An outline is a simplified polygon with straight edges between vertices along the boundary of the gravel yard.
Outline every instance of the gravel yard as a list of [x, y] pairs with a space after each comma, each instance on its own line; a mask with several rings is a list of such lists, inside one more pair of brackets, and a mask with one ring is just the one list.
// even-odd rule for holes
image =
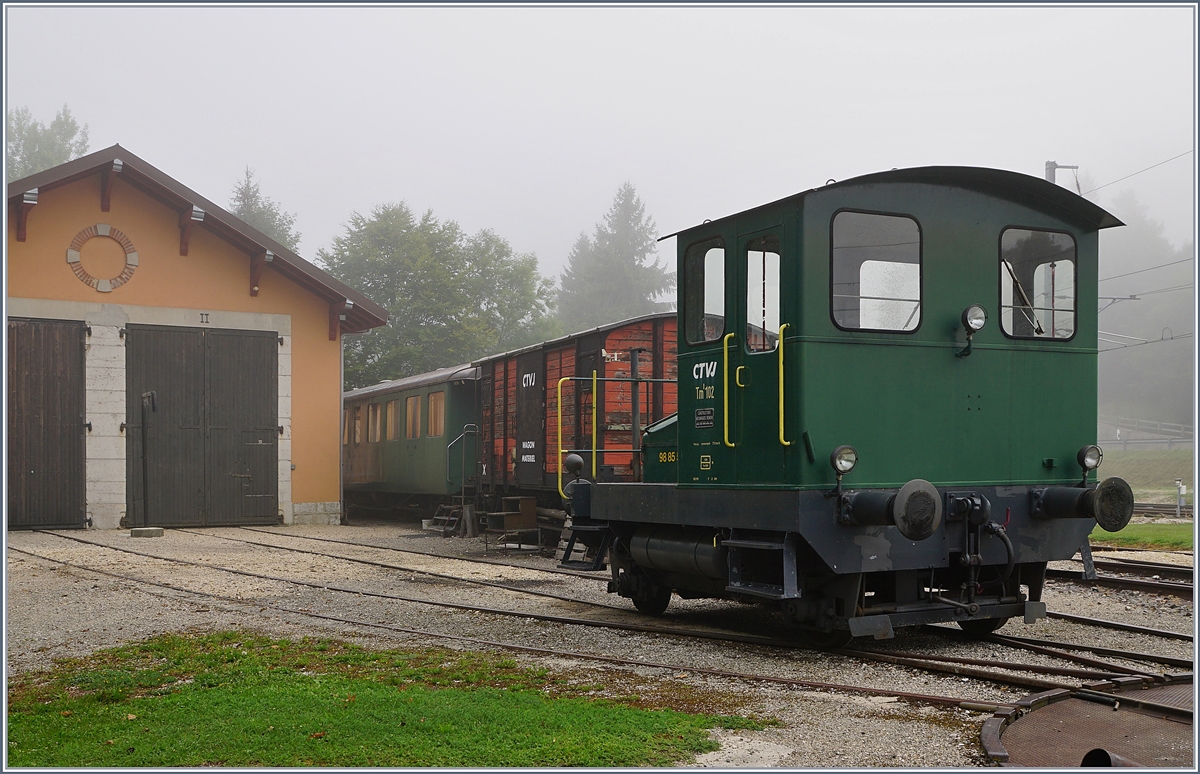
[[[440, 634], [550, 649], [628, 657], [674, 666], [670, 669], [611, 665], [570, 657], [516, 653], [516, 657], [604, 687], [610, 695], [638, 695], [644, 703], [778, 718], [781, 724], [762, 731], [714, 731], [723, 749], [703, 756], [694, 765], [718, 767], [942, 766], [959, 767], [990, 765], [979, 744], [979, 726], [987, 714], [874, 697], [724, 678], [687, 671], [708, 668], [995, 702], [1010, 701], [1031, 691], [841, 656], [560, 624], [519, 616], [478, 613], [308, 587], [128, 554], [47, 534], [11, 531], [7, 536], [7, 667], [10, 672], [42, 669], [54, 660], [166, 632], [247, 629], [277, 637], [336, 637], [375, 647], [486, 647], [433, 636]], [[169, 530], [162, 539], [132, 539], [125, 530], [61, 533], [109, 546], [277, 577], [414, 598], [486, 605], [492, 609], [606, 619], [626, 619], [625, 613], [391, 569], [230, 541], [221, 536], [348, 556], [420, 570], [568, 594], [578, 599], [629, 608], [628, 602], [606, 593], [604, 580], [547, 574], [535, 569], [555, 567], [553, 557], [491, 547], [486, 556], [524, 564], [530, 569], [481, 564], [323, 542], [332, 539], [482, 558], [483, 539], [444, 538], [396, 522], [364, 521], [353, 526], [272, 527], [270, 535], [235, 529]], [[1044, 595], [1050, 609], [1184, 632], [1194, 629], [1192, 603], [1173, 598], [1050, 582]], [[1030, 627], [1013, 621], [1001, 632], [1193, 658], [1193, 644], [1045, 619]], [[776, 617], [760, 608], [726, 602], [674, 599], [665, 619], [690, 629], [724, 628], [773, 637], [785, 633]], [[1000, 646], [937, 638], [922, 632], [902, 630], [894, 641], [862, 643], [902, 651], [938, 648], [941, 652], [987, 658], [1001, 656]], [[233, 599], [221, 600], [70, 568], [21, 552]], [[272, 609], [278, 607], [425, 632], [411, 633], [340, 623]], [[1191, 556], [1137, 552], [1131, 558], [1189, 564]], [[1013, 661], [1050, 664], [1046, 657], [1021, 652]]]

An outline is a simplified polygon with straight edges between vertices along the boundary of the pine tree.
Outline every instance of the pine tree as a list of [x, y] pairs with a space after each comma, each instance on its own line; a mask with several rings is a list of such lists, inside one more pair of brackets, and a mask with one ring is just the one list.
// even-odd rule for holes
[[261, 193], [259, 183], [254, 180], [254, 171], [247, 166], [244, 179], [238, 182], [235, 187], [229, 203], [230, 212], [252, 226], [294, 252], [298, 249], [301, 234], [294, 229], [295, 214], [283, 211], [280, 205]]
[[669, 310], [674, 303], [658, 299], [674, 292], [676, 275], [658, 261], [656, 244], [657, 230], [632, 184], [626, 182], [619, 189], [603, 221], [597, 224], [592, 238], [581, 233], [568, 258], [568, 265], [562, 276], [558, 300], [558, 317], [565, 330], [576, 331], [647, 314]]

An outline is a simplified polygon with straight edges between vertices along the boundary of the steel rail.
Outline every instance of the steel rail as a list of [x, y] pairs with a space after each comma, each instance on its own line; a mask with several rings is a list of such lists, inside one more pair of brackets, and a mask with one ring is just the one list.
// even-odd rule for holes
[[1169, 595], [1189, 598], [1193, 597], [1193, 588], [1191, 584], [1157, 581], [1132, 578], [1122, 578], [1117, 576], [1099, 575], [1093, 579], [1085, 578], [1082, 572], [1076, 571], [1047, 569], [1045, 577], [1060, 580], [1064, 580], [1084, 585], [1091, 585]]
[[[839, 652], [855, 656], [884, 657], [894, 663], [903, 663], [907, 665], [924, 660], [929, 660], [971, 666], [980, 666], [1085, 679], [1108, 679], [1125, 676], [1124, 671], [1120, 673], [1023, 663], [998, 661], [991, 659], [982, 659], [895, 651], [863, 650], [851, 648], [842, 648]], [[1055, 684], [1046, 687], [1071, 687]]]
[[213, 537], [224, 540], [285, 551], [329, 558], [386, 569], [418, 574], [467, 584], [471, 584], [503, 589], [515, 592], [625, 612], [629, 612], [627, 607], [589, 601], [549, 592], [515, 586], [495, 581], [465, 578], [458, 576], [383, 562], [316, 551], [220, 535], [194, 532], [186, 529], [177, 529], [178, 532], [205, 537]]
[[1090, 546], [1093, 551], [1147, 552], [1173, 554], [1187, 556], [1194, 556], [1193, 550], [1167, 550], [1163, 549], [1114, 545], [1098, 544], [1094, 544]]
[[1033, 639], [994, 634], [978, 636], [970, 635], [945, 627], [930, 625], [925, 625], [924, 630], [944, 635], [949, 635], [962, 639], [977, 639], [1007, 646], [1012, 648], [1023, 649], [1105, 671], [1125, 675], [1136, 675], [1145, 676], [1153, 679], [1156, 675], [1147, 671], [1084, 656], [1057, 649], [1051, 646], [1061, 645], [1067, 649], [1074, 646]]
[[1047, 618], [1064, 620], [1119, 630], [1146, 634], [1165, 638], [1192, 641], [1194, 638], [1192, 634], [1157, 629], [1119, 622], [1093, 618], [1066, 613], [1051, 611], [1047, 611]]
[[1146, 661], [1181, 668], [1190, 669], [1194, 667], [1194, 661], [1187, 659], [1157, 654], [1152, 654], [1122, 650], [1093, 645], [1087, 645], [1046, 640], [1010, 635], [1000, 635], [1015, 641], [1055, 648], [1070, 650], [1078, 650], [1135, 661]]
[[333, 543], [407, 553], [471, 563], [477, 563], [531, 570], [538, 572], [568, 575], [600, 581], [607, 581], [609, 577], [598, 575], [594, 572], [589, 572], [557, 568], [540, 568], [479, 557], [466, 557], [408, 548], [395, 547], [305, 535], [293, 535], [248, 527], [234, 527], [242, 530], [288, 538], [300, 539], [328, 543]]
[[433, 638], [437, 638], [535, 654], [595, 661], [606, 663], [690, 672], [753, 682], [762, 682], [849, 693], [886, 696], [939, 705], [967, 708], [977, 711], [994, 711], [1001, 708], [1016, 707], [1014, 703], [981, 702], [977, 700], [806, 680], [650, 661], [544, 648], [505, 642], [413, 629], [380, 623], [327, 615], [306, 610], [244, 600], [93, 568], [9, 546], [9, 550], [76, 569], [128, 581], [219, 600], [243, 607], [265, 609], [340, 623]]
[[[316, 589], [473, 612], [545, 621], [556, 623], [695, 638], [792, 649], [804, 649], [802, 645], [784, 640], [737, 634], [630, 623], [625, 622], [573, 617], [534, 612], [485, 607], [445, 601], [432, 600], [374, 591], [336, 586], [331, 584], [289, 579], [225, 567], [147, 553], [85, 540], [72, 536], [46, 531], [38, 531], [62, 539], [147, 558], [264, 580], [291, 584]], [[597, 604], [584, 602], [587, 606]]]
[[[138, 556], [276, 582], [281, 582], [311, 588], [409, 602], [453, 609], [540, 620], [557, 623], [649, 633], [794, 650], [807, 649], [800, 643], [768, 638], [717, 631], [707, 631], [563, 616], [548, 614], [500, 609], [443, 601], [430, 600], [278, 577], [127, 549], [48, 531], [39, 531], [45, 534], [80, 543]], [[972, 675], [978, 678], [1006, 684], [1042, 689], [1064, 687], [1059, 684], [1036, 679], [997, 674], [980, 673]], [[968, 673], [964, 668], [915, 663], [910, 665], [929, 671], [960, 675]], [[863, 652], [861, 657], [887, 662], [888, 658]], [[583, 602], [583, 604], [601, 606], [596, 603]]]
[[[401, 567], [375, 562], [319, 552], [235, 538], [219, 535], [211, 535], [222, 539], [266, 547], [292, 551], [326, 557], [361, 562], [365, 564], [389, 568], [395, 567], [404, 571], [422, 573], [464, 582], [498, 587], [513, 591], [549, 597], [563, 601], [572, 602], [628, 612], [627, 608], [588, 601], [566, 596], [514, 587], [504, 584], [473, 579], [466, 579], [453, 576]], [[878, 651], [857, 651], [861, 653], [879, 654], [889, 657], [899, 655], [915, 658], [927, 658], [932, 660], [986, 666], [1004, 666], [998, 663], [992, 663], [985, 660], [958, 659], [949, 657], [929, 656], [922, 656], [911, 654], [882, 653]], [[1144, 659], [1133, 658], [1130, 660], [1152, 660], [1172, 666], [1185, 667], [1190, 663], [1179, 659], [1172, 659], [1168, 657], [1148, 657]], [[1060, 643], [1030, 640], [1026, 638], [1013, 638], [1016, 640], [1051, 647], [1064, 645]], [[1090, 672], [1085, 675], [1072, 675], [1068, 672], [1058, 672], [1050, 671], [1046, 673], [1070, 676], [1093, 677], [1098, 673]], [[1025, 671], [1039, 672], [1043, 669], [1050, 670], [1055, 668], [1045, 667], [1035, 668], [1036, 664], [1021, 668]], [[1106, 654], [1127, 658], [1136, 655], [1120, 651], [1112, 651]], [[183, 533], [204, 535], [208, 533], [198, 533], [187, 530], [178, 530]], [[959, 634], [959, 632], [943, 627], [936, 627], [950, 633]], [[1107, 662], [1082, 662], [1093, 666]], [[350, 543], [357, 546], [374, 547], [369, 545]], [[1098, 650], [1089, 648], [1093, 653]], [[1130, 672], [1120, 672], [1125, 675]], [[252, 530], [258, 532], [262, 530]]]
[[1193, 513], [1194, 509], [1194, 505], [1184, 505], [1177, 508], [1175, 504], [1144, 503], [1135, 503], [1133, 507], [1134, 514], [1161, 515], [1173, 515], [1178, 512], [1186, 515], [1190, 517]]
[[1162, 674], [1152, 674], [1147, 670], [1135, 668], [1102, 660], [1096, 659], [1041, 645], [1011, 640], [1001, 635], [991, 634], [984, 636], [985, 640], [1050, 656], [1064, 659], [1106, 670], [1123, 674], [1161, 680], [1166, 676]]
[[1155, 563], [1146, 563], [1129, 560], [1111, 559], [1093, 559], [1093, 565], [1098, 569], [1103, 569], [1113, 572], [1124, 573], [1147, 577], [1159, 576], [1191, 580], [1194, 576], [1194, 569], [1189, 566], [1185, 566]]

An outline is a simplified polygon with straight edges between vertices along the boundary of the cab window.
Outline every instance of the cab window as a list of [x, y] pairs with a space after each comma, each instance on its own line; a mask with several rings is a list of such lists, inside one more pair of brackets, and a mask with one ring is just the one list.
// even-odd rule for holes
[[1042, 339], [1070, 339], [1075, 333], [1076, 246], [1073, 238], [1065, 233], [1009, 227], [1002, 232], [1000, 242], [1000, 288], [1001, 324], [1003, 332], [1010, 337]]
[[690, 345], [716, 341], [724, 335], [725, 302], [725, 253], [723, 241], [718, 237], [690, 245], [685, 252], [683, 285], [685, 338]]
[[746, 248], [747, 297], [746, 302], [746, 347], [749, 352], [763, 352], [776, 350], [780, 315], [780, 251], [778, 235], [771, 234], [751, 241]]
[[841, 329], [910, 332], [919, 328], [921, 318], [921, 233], [917, 223], [912, 217], [841, 210], [832, 220], [831, 259], [831, 312], [835, 324]]

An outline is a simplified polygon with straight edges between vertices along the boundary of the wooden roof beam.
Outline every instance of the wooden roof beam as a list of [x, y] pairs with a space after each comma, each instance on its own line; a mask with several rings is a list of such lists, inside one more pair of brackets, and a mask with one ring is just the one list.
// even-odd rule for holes
[[268, 250], [260, 254], [252, 256], [250, 268], [250, 296], [257, 297], [259, 292], [259, 283], [264, 267], [274, 261], [275, 255], [272, 251]]
[[17, 202], [14, 208], [14, 213], [16, 220], [16, 238], [18, 242], [25, 242], [27, 234], [27, 217], [30, 211], [38, 202], [38, 189], [34, 188], [24, 193], [21, 200]]
[[113, 175], [122, 171], [123, 167], [123, 162], [119, 159], [114, 159], [111, 166], [104, 169], [101, 176], [101, 212], [110, 212], [111, 195]]
[[331, 303], [329, 309], [329, 341], [336, 341], [338, 337], [342, 323], [346, 321], [347, 313], [351, 311], [354, 307], [354, 303], [347, 299], [341, 299]]
[[180, 241], [179, 252], [180, 257], [188, 255], [190, 237], [194, 225], [204, 221], [205, 217], [205, 212], [197, 206], [192, 205], [190, 210], [184, 210], [179, 216]]

